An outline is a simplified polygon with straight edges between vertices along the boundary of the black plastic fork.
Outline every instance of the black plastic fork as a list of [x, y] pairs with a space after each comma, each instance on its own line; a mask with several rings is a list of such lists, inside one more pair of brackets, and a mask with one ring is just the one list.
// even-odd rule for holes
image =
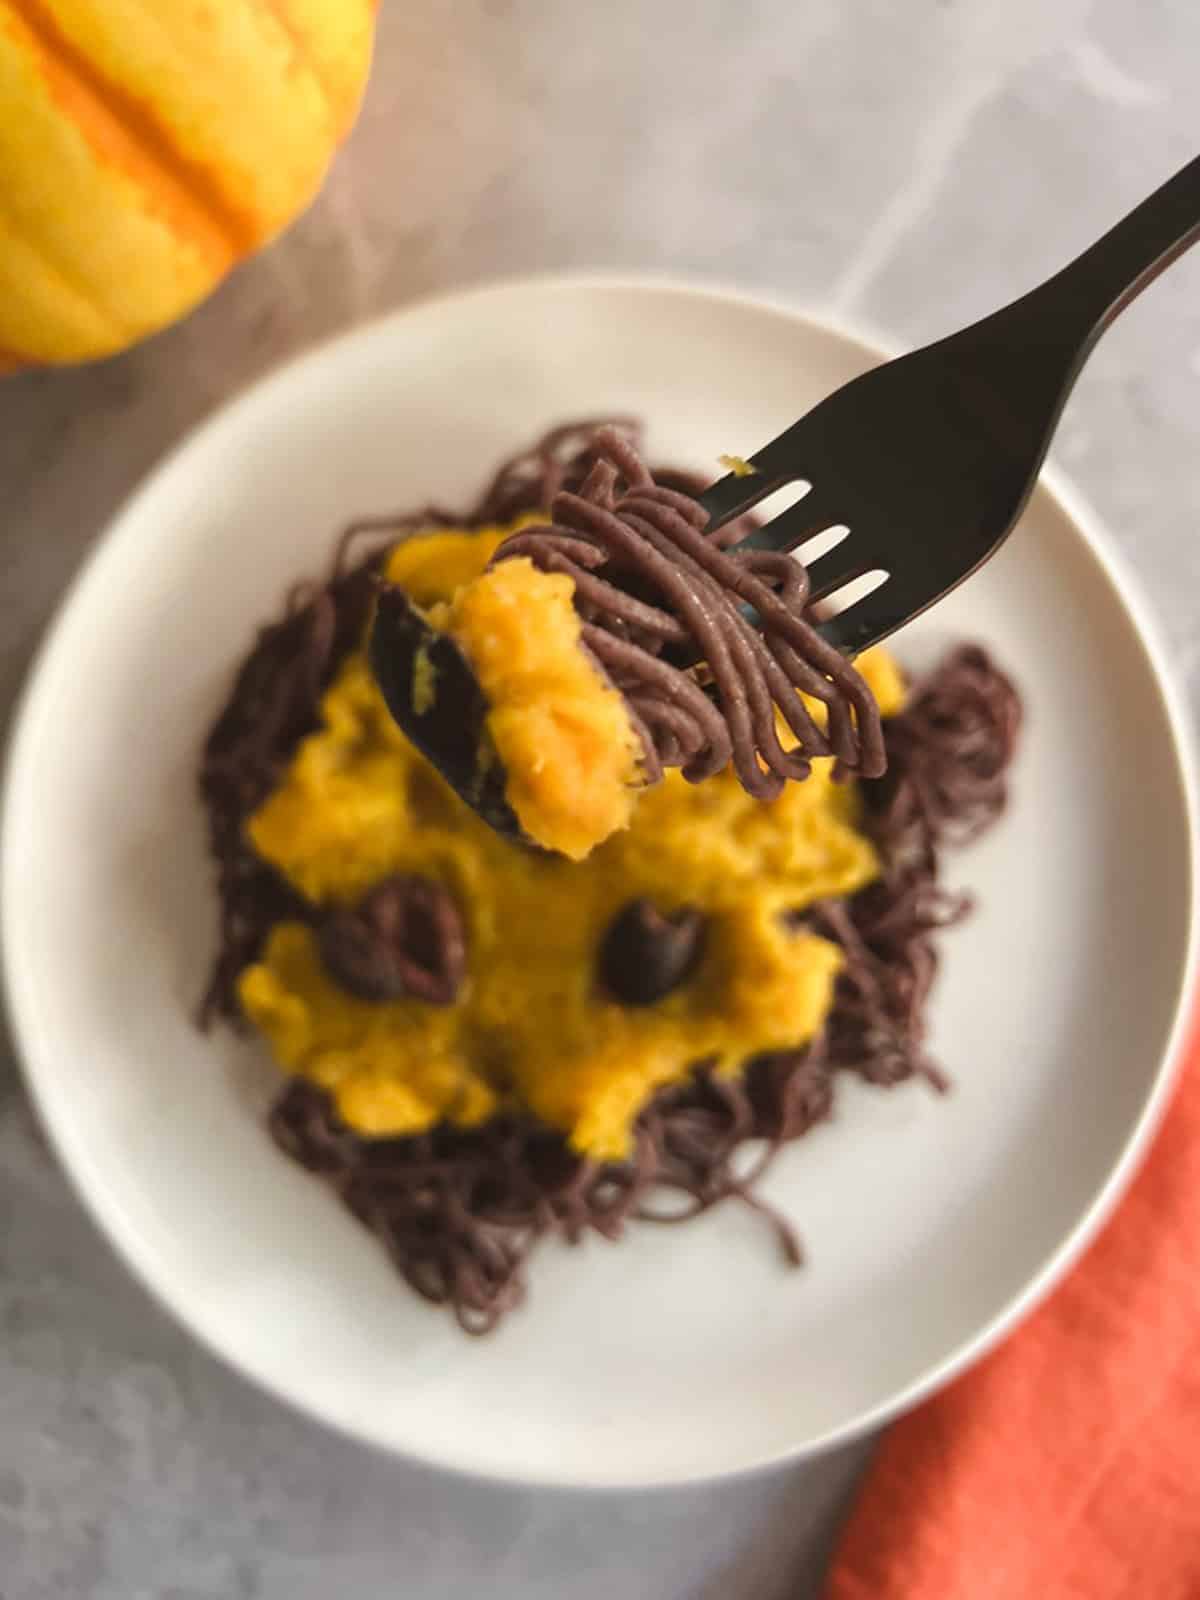
[[874, 587], [817, 626], [838, 649], [851, 656], [879, 642], [949, 593], [997, 552], [1029, 499], [1068, 393], [1101, 333], [1156, 276], [1200, 237], [1200, 164], [1197, 157], [1073, 262], [1022, 298], [952, 336], [886, 363], [841, 387], [748, 460], [754, 474], [724, 476], [700, 497], [714, 528], [744, 513], [773, 491], [800, 480], [811, 486], [801, 499], [735, 547], [792, 551], [833, 526], [846, 530], [839, 541], [809, 564], [813, 602], [837, 602], [839, 591], [874, 578]]
[[[841, 540], [807, 564], [812, 581], [811, 603], [845, 604], [816, 625], [838, 649], [851, 656], [884, 639], [953, 590], [995, 553], [1015, 524], [1033, 488], [1066, 398], [1096, 340], [1127, 304], [1200, 235], [1200, 162], [1196, 158], [1059, 274], [1000, 311], [937, 343], [886, 363], [841, 387], [749, 459], [749, 468], [719, 479], [701, 497], [713, 529], [745, 513], [774, 491], [801, 481], [810, 486], [801, 499], [733, 547], [792, 551], [834, 527], [844, 530]], [[394, 719], [459, 794], [498, 832], [522, 837], [506, 797], [507, 775], [497, 760], [481, 761], [488, 705], [464, 657], [448, 636], [437, 633], [399, 590], [382, 592], [370, 643], [371, 665]], [[417, 690], [433, 673], [439, 686], [436, 701]]]

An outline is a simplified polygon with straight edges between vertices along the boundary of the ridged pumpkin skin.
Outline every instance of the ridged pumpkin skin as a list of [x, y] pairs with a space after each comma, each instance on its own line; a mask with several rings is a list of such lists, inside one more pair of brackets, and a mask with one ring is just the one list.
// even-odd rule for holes
[[376, 0], [0, 0], [0, 370], [23, 365], [76, 363], [117, 352], [181, 316], [211, 291], [233, 265], [284, 228], [313, 198], [358, 108], [370, 65]]

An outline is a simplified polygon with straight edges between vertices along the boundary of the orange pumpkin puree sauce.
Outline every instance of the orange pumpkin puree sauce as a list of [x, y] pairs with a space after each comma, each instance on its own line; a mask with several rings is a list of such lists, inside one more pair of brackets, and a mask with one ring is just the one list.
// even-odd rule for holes
[[[730, 773], [691, 786], [676, 772], [635, 796], [630, 784], [637, 760], [619, 699], [579, 649], [569, 578], [543, 575], [518, 558], [480, 577], [507, 528], [415, 536], [392, 552], [386, 573], [460, 637], [497, 710], [491, 733], [507, 764], [513, 750], [538, 756], [539, 727], [546, 735], [543, 764], [530, 766], [529, 805], [547, 815], [569, 809], [572, 786], [589, 782], [630, 799], [628, 818], [582, 861], [523, 850], [494, 833], [447, 786], [393, 723], [360, 652], [348, 658], [323, 701], [322, 727], [301, 744], [283, 780], [247, 825], [253, 847], [315, 904], [348, 903], [394, 873], [418, 873], [442, 882], [458, 902], [468, 934], [468, 976], [453, 1004], [438, 1007], [412, 998], [371, 1004], [340, 989], [323, 968], [312, 931], [301, 923], [281, 923], [241, 982], [241, 1003], [284, 1069], [325, 1086], [347, 1125], [371, 1137], [418, 1133], [443, 1120], [474, 1125], [501, 1109], [518, 1105], [565, 1134], [575, 1149], [598, 1160], [620, 1160], [630, 1152], [632, 1124], [649, 1097], [705, 1059], [732, 1075], [754, 1054], [800, 1047], [814, 1036], [829, 1009], [841, 955], [831, 943], [786, 924], [784, 913], [862, 888], [879, 870], [872, 846], [857, 828], [855, 786], [833, 781], [827, 760], [771, 803], [753, 800]], [[654, 1005], [630, 1009], [606, 995], [597, 978], [598, 952], [611, 921], [632, 900], [645, 897], [666, 913], [688, 905], [705, 913], [707, 932], [700, 965], [680, 987]], [[904, 690], [890, 657], [873, 651], [858, 661], [886, 716], [899, 708]], [[571, 713], [549, 729], [535, 718], [520, 726], [543, 672], [551, 673]], [[541, 645], [531, 637], [551, 622]]]

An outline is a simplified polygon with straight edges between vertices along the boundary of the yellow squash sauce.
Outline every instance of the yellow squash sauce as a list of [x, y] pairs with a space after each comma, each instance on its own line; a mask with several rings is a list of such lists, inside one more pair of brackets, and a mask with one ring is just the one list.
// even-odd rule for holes
[[640, 779], [640, 742], [621, 696], [581, 646], [581, 620], [574, 606], [574, 584], [568, 576], [539, 571], [527, 557], [505, 560], [459, 589], [451, 601], [431, 609], [430, 620], [460, 644], [491, 706], [485, 726], [507, 774], [506, 797], [528, 839], [571, 860], [583, 860], [597, 844], [629, 824]]
[[[694, 787], [674, 772], [638, 797], [628, 824], [579, 862], [519, 849], [483, 824], [409, 744], [386, 710], [361, 653], [350, 656], [324, 699], [322, 727], [301, 744], [283, 781], [248, 824], [255, 850], [316, 904], [349, 903], [393, 873], [419, 873], [445, 884], [460, 906], [468, 939], [468, 975], [453, 1005], [433, 1006], [411, 998], [371, 1005], [341, 990], [322, 966], [313, 933], [299, 922], [276, 926], [261, 961], [243, 975], [240, 992], [245, 1013], [264, 1034], [281, 1066], [328, 1088], [345, 1123], [368, 1136], [417, 1133], [443, 1120], [474, 1125], [502, 1107], [521, 1106], [566, 1135], [575, 1149], [598, 1160], [621, 1159], [630, 1152], [632, 1124], [650, 1096], [704, 1059], [735, 1075], [754, 1054], [801, 1047], [819, 1030], [830, 1006], [841, 955], [828, 941], [788, 927], [783, 914], [863, 887], [879, 870], [872, 847], [857, 828], [854, 786], [834, 783], [826, 760], [772, 803], [753, 801], [728, 772]], [[708, 931], [700, 964], [686, 982], [656, 1005], [630, 1009], [606, 994], [597, 977], [599, 947], [615, 915], [640, 896], [667, 912], [688, 905], [705, 913]], [[480, 574], [506, 529], [415, 537], [394, 552], [387, 573], [425, 606], [451, 605], [458, 590]], [[898, 708], [903, 686], [889, 658], [875, 651], [859, 661], [886, 714]]]

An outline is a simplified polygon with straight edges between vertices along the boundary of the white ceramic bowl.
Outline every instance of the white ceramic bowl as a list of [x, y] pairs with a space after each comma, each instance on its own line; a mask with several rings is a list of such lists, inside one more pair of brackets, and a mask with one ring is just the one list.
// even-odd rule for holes
[[580, 1485], [661, 1484], [725, 1474], [818, 1449], [887, 1418], [963, 1368], [1045, 1292], [1101, 1221], [1144, 1146], [1176, 1059], [1195, 929], [1194, 802], [1181, 715], [1143, 611], [1093, 519], [1059, 486], [1042, 486], [1003, 554], [897, 644], [918, 665], [948, 638], [981, 638], [1016, 675], [1029, 706], [1012, 814], [952, 871], [981, 901], [978, 916], [946, 938], [934, 1042], [957, 1087], [941, 1100], [917, 1082], [888, 1093], [844, 1082], [833, 1120], [786, 1152], [767, 1188], [800, 1224], [810, 1264], [789, 1274], [756, 1220], [732, 1206], [679, 1230], [635, 1229], [620, 1246], [548, 1247], [534, 1265], [532, 1301], [490, 1339], [473, 1343], [402, 1287], [372, 1239], [313, 1181], [275, 1152], [260, 1124], [272, 1073], [254, 1045], [195, 1033], [190, 1019], [213, 943], [213, 903], [193, 780], [199, 741], [257, 622], [274, 612], [289, 581], [322, 568], [335, 532], [352, 514], [436, 500], [465, 503], [499, 458], [561, 417], [622, 411], [649, 418], [654, 456], [711, 466], [720, 451], [748, 453], [879, 354], [827, 325], [735, 295], [651, 282], [572, 279], [505, 284], [419, 305], [308, 355], [226, 409], [161, 468], [116, 521], [67, 601], [34, 673], [12, 751], [3, 839], [3, 928], [11, 1006], [34, 1098], [79, 1191], [134, 1270], [197, 1335], [244, 1373], [326, 1422], [387, 1448], [496, 1478]]

